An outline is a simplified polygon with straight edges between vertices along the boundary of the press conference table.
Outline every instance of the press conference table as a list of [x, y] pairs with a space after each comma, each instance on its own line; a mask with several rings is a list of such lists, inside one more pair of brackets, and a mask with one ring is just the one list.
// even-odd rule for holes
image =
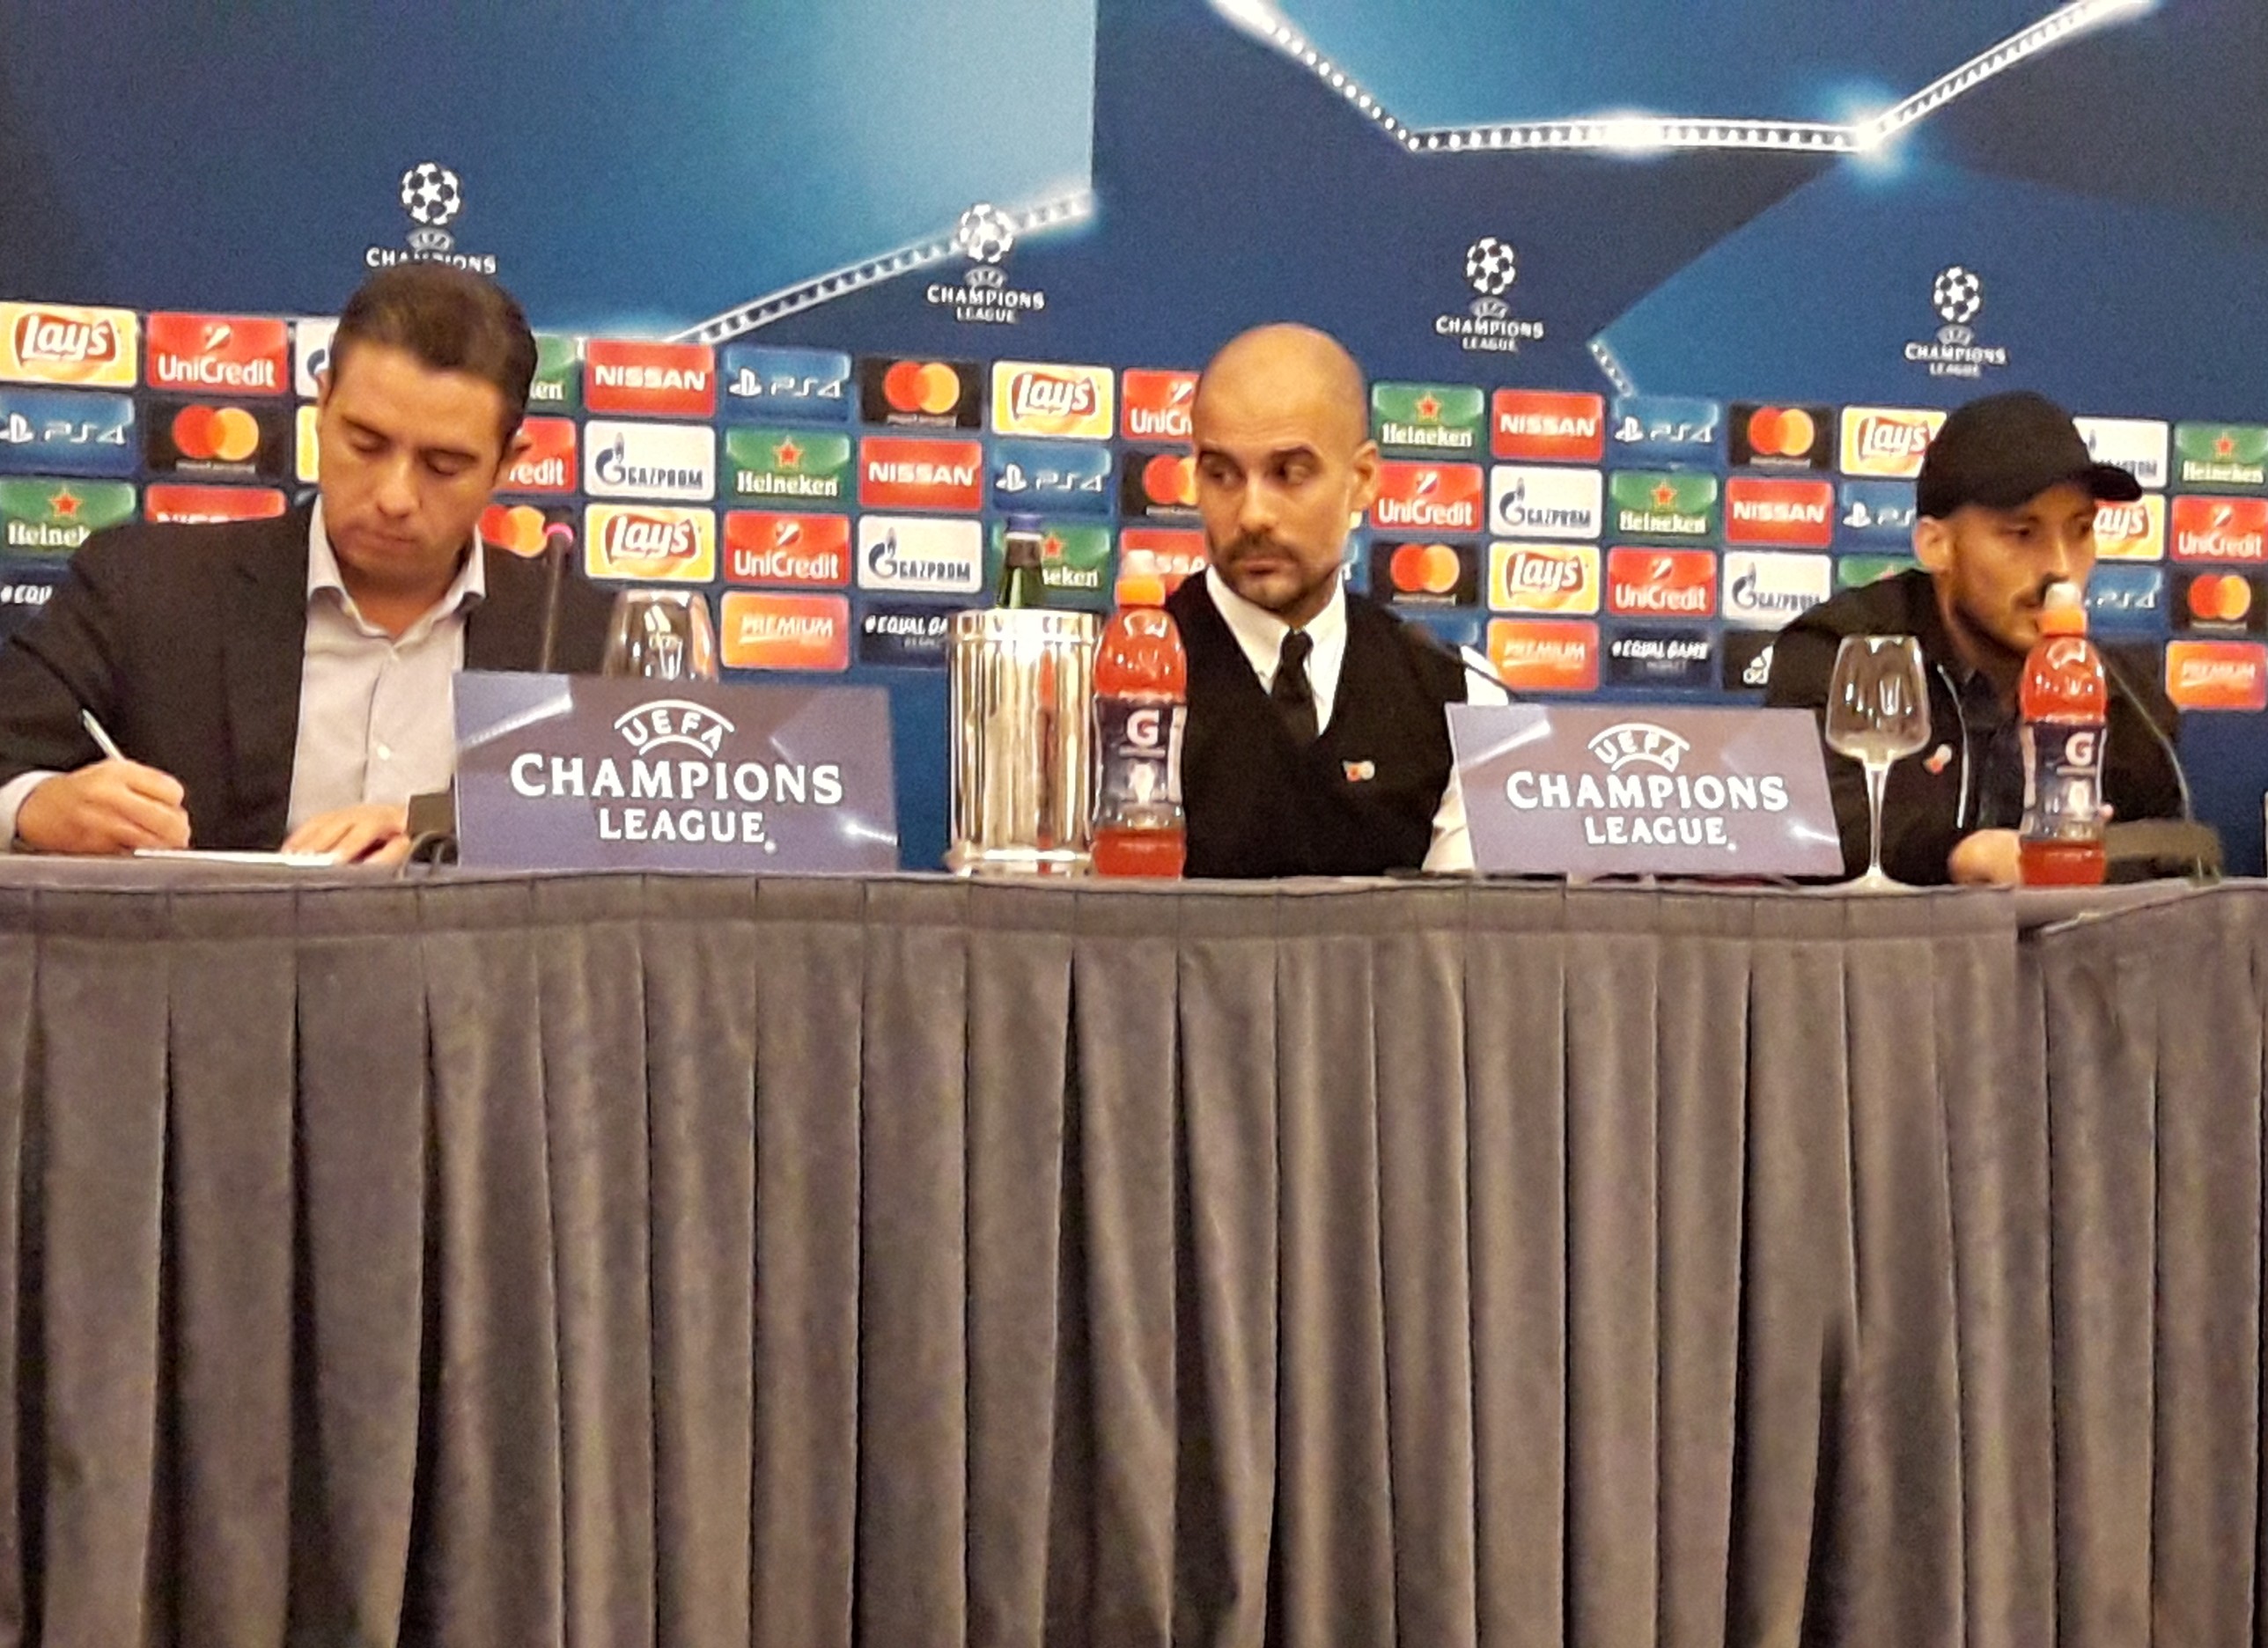
[[0, 862], [0, 1641], [4, 1643], [912, 1644], [2210, 1644], [2254, 1641], [2262, 1583], [2262, 1083], [2268, 884], [2072, 895], [1793, 894], [1390, 883], [1160, 888], [615, 876], [393, 879]]

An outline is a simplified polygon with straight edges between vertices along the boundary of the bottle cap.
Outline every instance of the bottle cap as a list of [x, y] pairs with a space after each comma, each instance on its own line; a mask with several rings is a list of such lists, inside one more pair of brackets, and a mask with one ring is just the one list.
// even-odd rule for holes
[[1115, 593], [1119, 607], [1161, 607], [1167, 598], [1163, 578], [1158, 569], [1154, 554], [1147, 549], [1131, 548], [1123, 551]]
[[2083, 635], [2087, 633], [2087, 617], [2081, 593], [2077, 585], [2066, 581], [2058, 581], [2049, 585], [2044, 594], [2039, 625], [2042, 634], [2059, 636]]

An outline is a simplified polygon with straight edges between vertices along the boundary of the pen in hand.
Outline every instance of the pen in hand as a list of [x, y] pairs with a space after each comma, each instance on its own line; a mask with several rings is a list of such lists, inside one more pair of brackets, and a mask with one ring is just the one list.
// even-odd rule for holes
[[107, 730], [90, 710], [81, 709], [79, 718], [85, 729], [106, 757], [111, 760], [123, 761], [128, 759]]

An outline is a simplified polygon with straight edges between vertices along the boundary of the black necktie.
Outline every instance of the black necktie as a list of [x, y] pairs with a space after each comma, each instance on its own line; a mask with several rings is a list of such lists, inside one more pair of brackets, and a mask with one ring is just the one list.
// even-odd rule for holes
[[1270, 693], [1296, 744], [1303, 748], [1313, 742], [1318, 734], [1316, 708], [1306, 662], [1314, 647], [1311, 638], [1304, 630], [1292, 629], [1284, 637]]

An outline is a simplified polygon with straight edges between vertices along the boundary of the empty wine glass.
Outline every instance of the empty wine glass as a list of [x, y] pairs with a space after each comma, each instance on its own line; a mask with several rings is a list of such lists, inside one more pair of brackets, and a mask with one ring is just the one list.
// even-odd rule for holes
[[1890, 765], [1924, 747], [1931, 733], [1926, 685], [1919, 644], [1911, 636], [1852, 636], [1842, 639], [1830, 686], [1824, 724], [1825, 741], [1833, 751], [1860, 762], [1865, 769], [1869, 808], [1870, 856], [1868, 871], [1849, 885], [1853, 891], [1873, 892], [1900, 887], [1881, 868], [1881, 817], [1884, 786]]
[[601, 669], [605, 675], [675, 681], [714, 681], [717, 677], [715, 637], [705, 598], [697, 590], [626, 590], [616, 594]]

